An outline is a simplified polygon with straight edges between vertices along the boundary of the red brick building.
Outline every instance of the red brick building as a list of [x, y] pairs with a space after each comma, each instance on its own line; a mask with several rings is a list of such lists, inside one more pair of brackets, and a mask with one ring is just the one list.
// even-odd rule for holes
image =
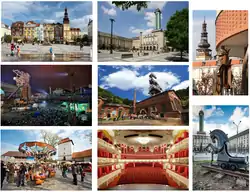
[[92, 160], [92, 149], [87, 149], [89, 150], [79, 151], [81, 152], [76, 152], [72, 153], [72, 160], [75, 161], [87, 162], [91, 162]]
[[174, 90], [169, 90], [148, 98], [142, 101], [136, 103], [136, 114], [138, 115], [140, 114], [150, 116], [157, 116], [161, 118], [181, 118], [181, 113], [183, 109], [182, 104], [180, 99], [176, 94]]
[[[99, 112], [98, 118], [105, 118], [120, 117], [124, 116], [125, 117], [129, 116], [130, 113], [131, 115], [131, 106], [122, 104], [106, 103], [108, 104], [103, 103], [100, 105], [98, 105], [98, 114]], [[101, 102], [100, 100], [99, 98], [99, 102]]]

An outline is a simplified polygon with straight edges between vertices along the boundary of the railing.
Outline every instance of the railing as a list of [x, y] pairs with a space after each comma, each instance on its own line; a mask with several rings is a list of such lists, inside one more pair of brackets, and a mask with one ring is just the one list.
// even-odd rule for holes
[[168, 169], [167, 168], [166, 173], [168, 173], [170, 177], [174, 179], [175, 182], [179, 185], [183, 185], [187, 187], [188, 189], [189, 183], [188, 179], [172, 171]]
[[111, 153], [118, 154], [120, 154], [120, 150], [119, 152], [112, 144], [110, 144], [103, 140], [99, 138], [98, 139], [98, 148], [102, 148], [106, 150]]
[[109, 183], [113, 181], [113, 179], [117, 177], [121, 172], [121, 169], [119, 169], [115, 171], [108, 174], [104, 176], [99, 178], [98, 181], [98, 187], [99, 187], [104, 184], [106, 184], [108, 186]]
[[189, 138], [186, 138], [184, 139], [178, 143], [174, 145], [167, 151], [167, 155], [169, 155], [177, 152], [181, 150], [189, 148]]

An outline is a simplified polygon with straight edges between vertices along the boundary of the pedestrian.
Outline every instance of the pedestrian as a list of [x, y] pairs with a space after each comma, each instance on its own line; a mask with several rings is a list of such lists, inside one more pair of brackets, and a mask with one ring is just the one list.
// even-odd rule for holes
[[71, 168], [72, 168], [73, 182], [74, 185], [77, 185], [77, 172], [75, 163], [73, 163]]
[[9, 183], [13, 183], [14, 182], [14, 178], [15, 168], [13, 163], [11, 163], [9, 167]]
[[26, 169], [25, 165], [22, 163], [21, 164], [19, 171], [19, 181], [18, 179], [19, 183], [18, 181], [18, 188], [21, 184], [21, 186], [24, 186], [25, 174], [27, 170]]
[[3, 182], [6, 176], [6, 166], [5, 166], [3, 161], [1, 161], [1, 190], [3, 186]]
[[17, 57], [20, 57], [20, 48], [21, 47], [17, 46]]

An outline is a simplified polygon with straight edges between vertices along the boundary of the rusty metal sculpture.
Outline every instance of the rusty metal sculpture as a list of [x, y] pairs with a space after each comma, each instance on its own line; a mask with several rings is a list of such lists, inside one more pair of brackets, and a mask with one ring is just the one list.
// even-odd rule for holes
[[226, 94], [230, 95], [231, 93], [232, 85], [232, 81], [233, 77], [231, 67], [231, 59], [229, 59], [229, 55], [230, 49], [228, 49], [224, 46], [221, 46], [220, 50], [218, 52], [217, 56], [219, 57], [218, 60], [219, 64], [218, 69], [214, 72], [217, 72], [213, 75], [215, 75], [214, 94], [217, 95], [226, 95]]

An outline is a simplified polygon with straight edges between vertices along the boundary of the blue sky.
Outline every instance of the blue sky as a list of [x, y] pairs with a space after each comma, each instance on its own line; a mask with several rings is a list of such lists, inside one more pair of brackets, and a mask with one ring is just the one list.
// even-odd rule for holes
[[215, 27], [216, 11], [214, 10], [194, 10], [193, 13], [193, 50], [194, 48], [193, 55], [193, 60], [195, 60], [196, 55], [196, 51], [195, 51], [198, 47], [198, 43], [199, 43], [201, 38], [202, 24], [204, 21], [204, 17], [207, 24], [208, 39], [208, 43], [210, 43], [210, 48], [212, 51], [212, 56], [216, 55], [215, 47], [216, 41], [216, 32]]
[[154, 29], [155, 29], [155, 17], [154, 12], [157, 7], [162, 11], [162, 21], [161, 23], [162, 29], [166, 29], [166, 25], [171, 16], [178, 10], [182, 10], [184, 8], [188, 8], [188, 2], [170, 2], [165, 1], [157, 2], [159, 1], [149, 2], [147, 9], [144, 9], [138, 12], [135, 7], [131, 7], [130, 9], [122, 11], [121, 9], [116, 7], [111, 2], [102, 2], [98, 2], [98, 31], [110, 33], [110, 29], [111, 25], [109, 19], [111, 18], [115, 19], [114, 28], [114, 34], [125, 37], [133, 37], [138, 36], [140, 32], [148, 33]]
[[137, 91], [137, 101], [140, 101], [149, 97], [148, 93], [149, 83], [149, 75], [152, 71], [157, 77], [157, 81], [163, 90], [175, 89], [176, 90], [186, 88], [189, 86], [189, 81], [188, 66], [173, 66], [169, 65], [169, 66], [144, 65], [140, 65], [122, 66], [123, 65], [111, 66], [99, 65], [98, 70], [98, 85], [103, 88], [110, 91], [114, 94], [123, 98], [127, 98], [133, 100], [134, 90], [135, 88]]
[[[40, 132], [39, 130], [1, 130], [1, 155], [6, 152], [9, 151], [18, 151], [18, 148], [21, 143], [31, 141], [43, 141], [41, 137]], [[83, 136], [86, 134], [91, 133], [91, 130], [54, 130], [49, 132], [54, 133], [58, 135], [62, 138], [66, 138], [68, 137], [73, 140], [74, 144], [74, 152], [82, 151], [88, 149], [92, 148], [90, 143], [88, 139]], [[57, 156], [56, 154], [55, 159]]]
[[62, 23], [64, 14], [64, 8], [67, 7], [70, 21], [70, 26], [74, 28], [80, 28], [81, 30], [86, 29], [89, 19], [92, 18], [92, 2], [84, 1], [86, 2], [66, 2], [68, 1], [62, 2], [57, 1], [51, 2], [27, 1], [6, 1], [2, 3], [2, 22], [10, 26], [12, 22], [18, 21], [22, 21], [26, 22], [32, 20], [39, 23], [49, 23], [58, 22]]
[[232, 106], [228, 105], [230, 106], [193, 106], [193, 123], [194, 133], [196, 133], [199, 128], [198, 124], [199, 118], [199, 111], [202, 109], [204, 112], [204, 131], [208, 132], [214, 129], [221, 129], [225, 131], [230, 136], [236, 134], [236, 127], [233, 123], [234, 121], [237, 125], [241, 120], [241, 122], [239, 126], [239, 132], [244, 130], [249, 129], [249, 107], [247, 106]]

